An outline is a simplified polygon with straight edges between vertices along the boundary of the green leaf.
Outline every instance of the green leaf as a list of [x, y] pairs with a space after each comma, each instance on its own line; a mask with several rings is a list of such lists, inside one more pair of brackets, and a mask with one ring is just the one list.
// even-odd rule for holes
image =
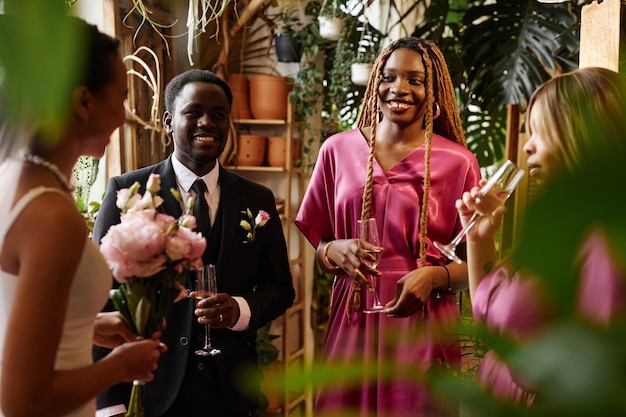
[[137, 327], [138, 334], [145, 337], [149, 337], [152, 335], [146, 333], [146, 329], [150, 316], [152, 304], [146, 297], [142, 297], [138, 302], [135, 314], [135, 323]]
[[125, 285], [123, 285], [113, 292], [111, 299], [115, 309], [119, 311], [121, 316], [135, 334], [138, 334], [133, 318], [128, 307], [127, 298], [127, 294]]

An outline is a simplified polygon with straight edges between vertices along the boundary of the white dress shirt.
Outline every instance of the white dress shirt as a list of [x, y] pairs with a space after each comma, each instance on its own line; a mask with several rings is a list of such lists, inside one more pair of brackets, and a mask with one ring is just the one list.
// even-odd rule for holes
[[[219, 206], [221, 192], [219, 182], [219, 161], [216, 161], [215, 167], [211, 171], [201, 178], [207, 186], [207, 192], [205, 195], [209, 208], [210, 222], [212, 226]], [[178, 187], [184, 202], [191, 196], [195, 196], [191, 188], [193, 184], [199, 177], [185, 166], [172, 154], [172, 163]], [[247, 302], [243, 297], [233, 296], [232, 298], [238, 303], [240, 312], [239, 319], [230, 329], [236, 331], [244, 331], [248, 329], [251, 313], [250, 308]]]

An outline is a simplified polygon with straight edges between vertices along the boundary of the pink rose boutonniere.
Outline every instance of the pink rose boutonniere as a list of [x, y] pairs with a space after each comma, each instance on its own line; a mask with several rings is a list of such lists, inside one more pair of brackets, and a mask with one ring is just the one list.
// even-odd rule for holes
[[[122, 211], [120, 223], [111, 227], [102, 239], [100, 249], [112, 271], [113, 277], [122, 285], [111, 296], [114, 306], [137, 335], [148, 338], [161, 327], [163, 320], [175, 301], [182, 298], [181, 294], [186, 293], [184, 286], [188, 272], [202, 267], [202, 258], [206, 245], [206, 241], [201, 233], [194, 232], [196, 225], [195, 217], [191, 214], [193, 207], [193, 197], [188, 200], [185, 213], [178, 219], [156, 210], [164, 200], [156, 194], [160, 191], [160, 177], [156, 174], [151, 174], [146, 185], [146, 191], [143, 196], [137, 193], [140, 185], [137, 181], [131, 188], [118, 190], [116, 206]], [[133, 416], [138, 417], [144, 416], [143, 398], [143, 382], [134, 380], [127, 417]], [[170, 190], [177, 200], [182, 201], [180, 194], [176, 189]]]
[[243, 243], [249, 243], [253, 242], [256, 235], [257, 228], [263, 227], [269, 220], [270, 218], [269, 214], [263, 210], [259, 210], [259, 211], [255, 218], [249, 208], [241, 212], [242, 214], [246, 215], [247, 219], [241, 220], [240, 225], [246, 233], [246, 241]]

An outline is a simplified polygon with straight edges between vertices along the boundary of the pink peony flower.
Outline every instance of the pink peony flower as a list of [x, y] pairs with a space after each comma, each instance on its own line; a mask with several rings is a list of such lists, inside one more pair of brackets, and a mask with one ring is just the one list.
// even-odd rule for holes
[[194, 230], [197, 228], [197, 222], [195, 217], [191, 215], [183, 214], [179, 220], [179, 224], [181, 227], [189, 229]]
[[170, 261], [177, 261], [182, 259], [187, 260], [192, 260], [196, 258], [201, 257], [206, 246], [206, 240], [203, 238], [201, 233], [197, 233], [185, 228], [179, 228], [175, 233], [169, 236], [166, 246], [166, 252], [167, 256]]
[[117, 190], [116, 199], [116, 205], [119, 209], [124, 211], [126, 207], [129, 207], [134, 205], [141, 199], [140, 195], [135, 193], [131, 195], [131, 190], [127, 188], [123, 189]]
[[[201, 234], [192, 231], [196, 226], [196, 218], [191, 214], [193, 206], [193, 199], [188, 200], [185, 213], [178, 219], [157, 211], [163, 200], [158, 194], [161, 186], [160, 177], [151, 173], [146, 185], [146, 191], [142, 197], [138, 192], [140, 185], [137, 181], [128, 189], [122, 189], [117, 192], [116, 206], [121, 210], [121, 222], [111, 227], [101, 241], [100, 249], [108, 264], [115, 279], [121, 283], [120, 287], [112, 292], [111, 297], [114, 305], [136, 334], [145, 337], [150, 337], [161, 325], [165, 316], [175, 302], [185, 298], [186, 292], [183, 286], [189, 271], [201, 269], [203, 265], [202, 255], [206, 247], [206, 241]], [[133, 384], [129, 409], [142, 409], [141, 402], [140, 385]], [[173, 188], [172, 195], [183, 205], [182, 197], [179, 192]]]

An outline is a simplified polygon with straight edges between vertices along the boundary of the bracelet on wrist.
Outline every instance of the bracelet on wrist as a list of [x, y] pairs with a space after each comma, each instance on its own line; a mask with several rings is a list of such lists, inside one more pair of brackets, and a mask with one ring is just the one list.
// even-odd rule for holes
[[330, 247], [334, 242], [335, 241], [329, 241], [325, 246], [322, 251], [321, 258], [321, 262], [324, 267], [330, 272], [334, 273], [339, 271], [341, 268], [338, 266], [333, 264], [331, 260], [328, 257], [328, 251]]

